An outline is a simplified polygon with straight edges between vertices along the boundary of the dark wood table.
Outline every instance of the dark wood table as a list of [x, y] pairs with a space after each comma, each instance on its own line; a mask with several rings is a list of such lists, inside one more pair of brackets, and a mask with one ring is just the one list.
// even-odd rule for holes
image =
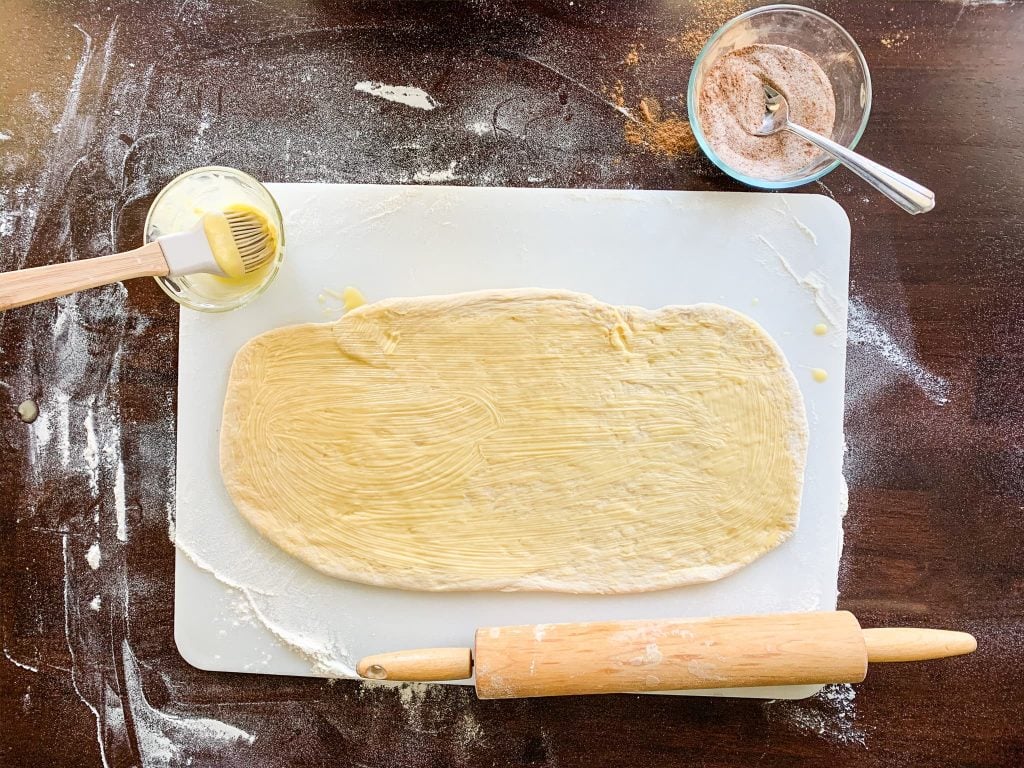
[[[147, 279], [0, 314], [0, 762], [12, 766], [298, 766], [597, 765], [1018, 766], [1024, 764], [1024, 351], [1024, 7], [998, 2], [819, 3], [859, 40], [872, 67], [876, 99], [861, 149], [938, 191], [936, 211], [912, 219], [842, 169], [808, 189], [840, 200], [853, 224], [846, 470], [851, 494], [841, 575], [841, 603], [869, 625], [910, 623], [966, 629], [979, 637], [978, 653], [958, 660], [874, 668], [863, 685], [831, 687], [806, 702], [776, 702], [628, 696], [479, 703], [466, 688], [389, 691], [348, 682], [204, 673], [177, 655], [172, 635], [177, 308]], [[171, 3], [1, 1], [0, 19], [0, 268], [6, 270], [97, 255], [139, 244], [144, 216], [155, 193], [178, 172], [208, 163], [237, 166], [265, 180], [400, 183], [448, 169], [458, 184], [739, 190], [696, 154], [665, 155], [624, 139], [624, 120], [606, 102], [658, 99], [664, 115], [685, 114], [684, 92], [695, 49], [718, 24], [746, 6], [736, 2], [292, 2], [184, 0]], [[363, 79], [421, 86], [440, 103], [430, 112], [354, 92]], [[32, 426], [20, 421], [16, 408], [30, 398], [41, 412]], [[86, 558], [93, 543], [101, 554], [97, 569]]]

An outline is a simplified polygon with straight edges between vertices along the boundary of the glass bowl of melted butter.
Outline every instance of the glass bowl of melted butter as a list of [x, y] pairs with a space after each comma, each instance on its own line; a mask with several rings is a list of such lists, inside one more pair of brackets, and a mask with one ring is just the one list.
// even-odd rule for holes
[[204, 312], [223, 312], [238, 308], [252, 301], [267, 289], [280, 269], [285, 247], [282, 215], [275, 200], [266, 188], [251, 176], [232, 168], [212, 166], [191, 170], [175, 178], [158, 194], [150, 208], [144, 227], [144, 238], [147, 243], [159, 237], [193, 228], [206, 213], [225, 211], [229, 209], [250, 208], [262, 213], [276, 242], [275, 255], [261, 268], [240, 278], [231, 278], [205, 274], [155, 278], [164, 292], [181, 305]]

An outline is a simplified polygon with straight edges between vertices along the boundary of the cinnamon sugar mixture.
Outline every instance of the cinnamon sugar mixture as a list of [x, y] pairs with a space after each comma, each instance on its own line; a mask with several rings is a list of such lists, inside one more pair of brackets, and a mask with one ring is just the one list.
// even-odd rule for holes
[[771, 85], [787, 99], [791, 120], [827, 137], [831, 137], [836, 111], [835, 97], [828, 76], [809, 55], [787, 46], [755, 44], [731, 52], [720, 58], [707, 73], [699, 98], [698, 111], [702, 129], [712, 149], [729, 166], [746, 175], [769, 180], [779, 179], [797, 173], [818, 159], [820, 151], [808, 142], [784, 130], [771, 136], [757, 136], [752, 133], [761, 125], [765, 111], [764, 83]]

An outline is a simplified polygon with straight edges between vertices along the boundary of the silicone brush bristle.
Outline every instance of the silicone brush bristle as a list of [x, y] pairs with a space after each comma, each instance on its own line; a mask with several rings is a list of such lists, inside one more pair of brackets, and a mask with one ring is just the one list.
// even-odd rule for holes
[[239, 252], [246, 273], [255, 272], [264, 266], [274, 257], [277, 247], [276, 238], [273, 231], [265, 217], [257, 211], [246, 209], [229, 209], [224, 212], [235, 244]]

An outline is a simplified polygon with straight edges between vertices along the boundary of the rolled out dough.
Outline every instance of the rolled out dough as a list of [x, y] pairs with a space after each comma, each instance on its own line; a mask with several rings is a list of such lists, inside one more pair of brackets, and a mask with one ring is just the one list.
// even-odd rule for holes
[[676, 306], [655, 310], [605, 305], [586, 295], [543, 290], [513, 290], [382, 301], [359, 307], [332, 324], [287, 326], [254, 338], [238, 352], [230, 373], [221, 434], [221, 469], [226, 486], [240, 512], [267, 538], [296, 557], [333, 576], [371, 584], [417, 590], [542, 590], [589, 593], [641, 592], [722, 578], [782, 543], [796, 527], [806, 454], [806, 422], [800, 390], [779, 348], [755, 321], [717, 305]]

